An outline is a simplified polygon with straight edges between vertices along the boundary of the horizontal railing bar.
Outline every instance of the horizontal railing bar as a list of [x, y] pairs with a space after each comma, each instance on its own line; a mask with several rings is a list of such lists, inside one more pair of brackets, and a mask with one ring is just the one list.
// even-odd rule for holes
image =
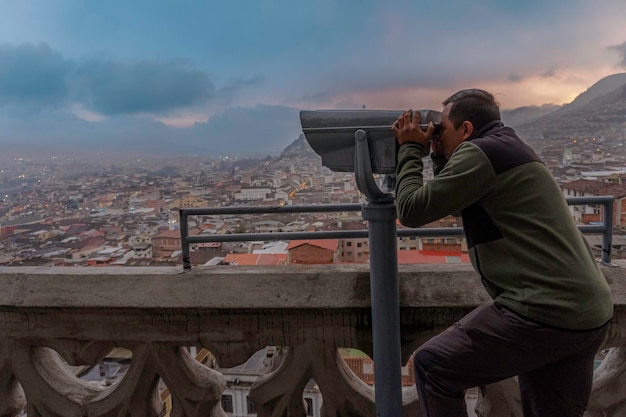
[[267, 214], [321, 212], [361, 211], [363, 205], [356, 203], [351, 203], [347, 204], [311, 205], [281, 206], [253, 206], [231, 207], [194, 208], [185, 208], [179, 210], [189, 215], [223, 215], [246, 214]]
[[566, 202], [570, 205], [577, 205], [598, 204], [605, 204], [612, 203], [615, 197], [612, 196], [579, 196], [575, 197], [566, 197]]
[[296, 240], [319, 239], [332, 239], [368, 237], [368, 230], [353, 231], [327, 231], [305, 232], [281, 232], [259, 233], [226, 234], [220, 235], [199, 235], [189, 236], [186, 240], [190, 243], [221, 242], [236, 242], [249, 241], [272, 240]]
[[[350, 230], [303, 232], [283, 232], [200, 235], [188, 236], [188, 216], [213, 215], [273, 214], [291, 213], [341, 212], [343, 211], [358, 212], [362, 210], [362, 205], [357, 203], [349, 203], [347, 204], [310, 205], [282, 206], [253, 206], [231, 207], [195, 208], [180, 209], [181, 221], [181, 241], [184, 254], [188, 253], [190, 244], [195, 243], [260, 241], [359, 238], [368, 238], [368, 229]], [[444, 227], [442, 228], [420, 228], [398, 229], [396, 235], [400, 237], [427, 237], [464, 236], [464, 230], [460, 227]], [[605, 218], [601, 225], [579, 225], [578, 227], [581, 232], [588, 234], [598, 233], [604, 235], [603, 252], [603, 262], [610, 263], [610, 245], [612, 226], [612, 218], [607, 219], [605, 214]], [[605, 206], [606, 211], [612, 215], [613, 196], [580, 196], [578, 197], [566, 197], [567, 205], [578, 205], [601, 204]], [[187, 258], [185, 257], [185, 266], [189, 267]]]
[[[292, 232], [249, 233], [233, 234], [207, 235], [199, 235], [189, 236], [186, 240], [190, 243], [229, 242], [256, 241], [265, 240], [290, 240], [323, 239], [360, 238], [368, 238], [368, 229], [361, 230], [339, 231]], [[397, 231], [397, 236], [401, 237], [449, 236], [464, 236], [463, 228], [457, 227], [447, 227], [445, 228], [426, 228], [402, 229]]]

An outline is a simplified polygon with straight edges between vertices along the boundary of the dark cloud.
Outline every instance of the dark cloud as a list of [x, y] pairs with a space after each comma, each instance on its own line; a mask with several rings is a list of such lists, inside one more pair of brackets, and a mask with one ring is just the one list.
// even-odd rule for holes
[[625, 42], [620, 45], [616, 45], [610, 46], [607, 48], [610, 50], [615, 51], [618, 53], [619, 59], [618, 65], [622, 67], [626, 68], [626, 42]]
[[180, 109], [204, 103], [213, 97], [215, 89], [206, 73], [176, 62], [149, 62], [123, 63], [98, 60], [93, 60], [79, 66], [73, 80], [74, 94], [80, 101], [84, 101], [87, 107], [105, 115], [112, 115], [146, 113], [161, 115]]
[[507, 77], [508, 81], [515, 83], [522, 81], [523, 77], [518, 73], [512, 73]]
[[551, 78], [556, 76], [557, 75], [556, 71], [556, 67], [551, 67], [547, 69], [542, 75], [543, 78]]
[[260, 75], [252, 77], [243, 79], [234, 79], [227, 82], [224, 86], [220, 87], [216, 94], [223, 98], [227, 98], [227, 99], [232, 97], [242, 90], [247, 88], [259, 86], [265, 81], [265, 77]]
[[6, 45], [0, 45], [0, 103], [5, 104], [37, 105], [46, 107], [56, 105], [64, 101], [67, 97], [67, 77], [72, 65], [60, 54], [45, 44], [34, 45], [30, 44], [16, 46]]
[[[86, 109], [108, 116], [128, 114], [143, 114], [164, 115], [203, 104], [214, 98], [216, 94], [215, 88], [207, 73], [181, 62], [144, 61], [136, 62], [119, 62], [108, 60], [94, 60], [79, 62], [66, 59], [62, 54], [45, 44], [25, 44], [21, 45], [0, 45], [0, 104], [35, 112], [52, 107], [57, 108], [77, 103]], [[234, 82], [227, 86], [229, 90], [242, 89], [259, 81], [252, 79]]]

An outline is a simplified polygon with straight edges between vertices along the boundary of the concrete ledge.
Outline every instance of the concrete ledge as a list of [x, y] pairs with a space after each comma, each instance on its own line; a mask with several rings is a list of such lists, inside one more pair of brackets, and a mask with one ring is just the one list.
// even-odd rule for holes
[[[114, 267], [92, 268], [56, 268], [0, 267], [0, 336], [50, 347], [69, 340], [79, 344], [97, 341], [130, 348], [139, 344], [157, 342], [185, 346], [201, 343], [237, 364], [266, 345], [295, 346], [320, 343], [343, 347], [355, 347], [369, 354], [372, 350], [369, 269], [367, 265], [279, 266], [275, 267], [244, 267], [222, 266], [199, 268], [183, 273], [177, 268], [134, 268]], [[399, 269], [401, 340], [403, 361], [424, 341], [443, 330], [478, 305], [490, 301], [476, 273], [467, 265], [402, 265]], [[626, 262], [613, 267], [602, 267], [613, 292], [616, 310], [606, 346], [623, 346], [626, 342]]]
[[[186, 272], [170, 267], [148, 268], [114, 267], [90, 268], [60, 267], [50, 268], [24, 267], [0, 267], [0, 306], [43, 308], [104, 308], [245, 309], [309, 309], [368, 308], [370, 304], [369, 268], [366, 264], [265, 267], [238, 267], [229, 266], [199, 267]], [[469, 307], [490, 301], [477, 275], [469, 265], [421, 265], [403, 265], [399, 267], [400, 289], [400, 302], [402, 307]], [[612, 289], [616, 306], [623, 306], [626, 300], [626, 262], [618, 262], [616, 267], [601, 267]]]

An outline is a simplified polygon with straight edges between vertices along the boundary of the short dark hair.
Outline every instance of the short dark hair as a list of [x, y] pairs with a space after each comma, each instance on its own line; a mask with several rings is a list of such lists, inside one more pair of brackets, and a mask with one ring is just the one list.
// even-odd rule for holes
[[452, 102], [448, 117], [457, 130], [465, 120], [470, 121], [474, 127], [475, 131], [479, 130], [489, 123], [496, 120], [501, 120], [499, 105], [492, 94], [484, 90], [478, 89], [465, 89], [457, 92], [441, 103], [445, 106]]

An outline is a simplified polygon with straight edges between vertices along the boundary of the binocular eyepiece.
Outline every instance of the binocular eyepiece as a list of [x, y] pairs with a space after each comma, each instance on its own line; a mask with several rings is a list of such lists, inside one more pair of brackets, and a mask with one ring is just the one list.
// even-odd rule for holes
[[[380, 174], [395, 174], [397, 158], [398, 143], [391, 129], [394, 122], [402, 115], [403, 111], [381, 110], [316, 110], [314, 111], [300, 111], [300, 118], [303, 132], [310, 146], [322, 159], [322, 164], [333, 171], [340, 172], [354, 172], [355, 134], [358, 130], [366, 131], [372, 172]], [[431, 121], [435, 126], [432, 139], [437, 138], [441, 130], [439, 123], [441, 118], [441, 112], [433, 110], [419, 110], [420, 120], [420, 127], [425, 131]]]
[[[439, 137], [441, 133], [441, 126], [439, 122], [432, 122], [434, 129], [432, 133], [432, 140], [437, 140]], [[420, 124], [420, 128], [424, 131], [426, 131], [429, 125], [430, 124]]]

